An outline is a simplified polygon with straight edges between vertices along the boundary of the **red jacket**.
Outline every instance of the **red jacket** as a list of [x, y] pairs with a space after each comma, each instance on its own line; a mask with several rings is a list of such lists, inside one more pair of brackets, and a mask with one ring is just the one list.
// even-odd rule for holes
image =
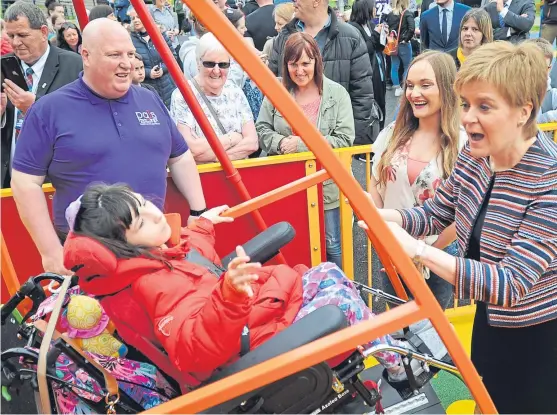
[[[161, 251], [173, 268], [158, 260], [144, 258], [118, 259], [105, 247], [90, 238], [70, 234], [64, 246], [64, 264], [69, 270], [77, 265], [84, 265], [77, 273], [80, 287], [87, 293], [100, 297], [101, 303], [125, 342], [137, 348], [165, 372], [192, 386], [207, 378], [217, 368], [236, 359], [240, 352], [240, 339], [244, 326], [248, 325], [250, 332], [250, 347], [253, 349], [292, 323], [302, 304], [302, 281], [299, 273], [285, 265], [262, 267], [258, 272], [258, 284], [254, 284], [254, 295], [252, 299], [239, 295], [206, 269], [183, 259], [190, 247], [194, 247], [207, 258], [220, 266], [220, 261], [214, 249], [215, 237], [212, 223], [203, 218], [182, 230], [182, 242], [180, 246]], [[157, 347], [162, 347], [168, 356], [159, 352]]]

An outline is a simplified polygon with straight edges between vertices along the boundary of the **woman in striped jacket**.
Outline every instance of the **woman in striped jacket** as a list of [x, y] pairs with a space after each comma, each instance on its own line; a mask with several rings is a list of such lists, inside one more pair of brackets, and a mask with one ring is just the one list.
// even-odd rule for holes
[[[557, 382], [557, 145], [536, 129], [536, 117], [546, 90], [547, 67], [540, 51], [528, 45], [514, 46], [506, 41], [481, 46], [468, 58], [457, 75], [455, 88], [462, 101], [462, 123], [470, 139], [459, 155], [453, 172], [438, 189], [433, 199], [426, 201], [423, 207], [398, 210], [379, 210], [408, 255], [422, 263], [454, 286], [457, 298], [478, 300], [472, 342], [472, 359], [500, 413], [557, 413], [557, 403], [554, 386]], [[459, 257], [455, 257], [414, 238], [439, 233], [452, 222], [456, 223]]]

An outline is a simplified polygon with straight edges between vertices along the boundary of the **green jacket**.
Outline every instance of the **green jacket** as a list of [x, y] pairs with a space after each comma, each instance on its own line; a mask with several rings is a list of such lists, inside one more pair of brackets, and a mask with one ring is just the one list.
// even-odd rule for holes
[[[323, 77], [323, 95], [319, 111], [317, 126], [320, 132], [333, 148], [351, 147], [355, 138], [355, 131], [351, 100], [347, 91], [339, 84], [325, 77]], [[278, 146], [281, 139], [292, 134], [292, 130], [287, 122], [266, 97], [265, 97], [256, 123], [256, 127], [262, 149], [270, 155], [279, 155]], [[332, 180], [326, 180], [323, 189], [325, 210], [339, 207], [339, 189]], [[310, 151], [303, 141], [299, 141], [298, 152]]]

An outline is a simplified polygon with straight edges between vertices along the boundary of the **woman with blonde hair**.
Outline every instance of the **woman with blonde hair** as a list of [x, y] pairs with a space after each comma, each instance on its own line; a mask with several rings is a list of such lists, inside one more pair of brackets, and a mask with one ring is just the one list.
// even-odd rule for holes
[[[294, 15], [294, 4], [290, 2], [285, 3], [277, 4], [274, 9], [273, 13], [275, 24], [275, 29], [279, 34], [285, 25], [291, 21]], [[268, 58], [270, 55], [273, 47], [273, 43], [276, 37], [276, 36], [268, 39], [264, 46], [263, 50], [263, 54]]]
[[[456, 67], [450, 56], [438, 51], [428, 51], [418, 56], [410, 66], [404, 92], [405, 92], [396, 121], [380, 133], [374, 145], [374, 153], [371, 183], [371, 195], [378, 208], [403, 209], [421, 205], [433, 196], [438, 186], [451, 174], [460, 149], [466, 141], [466, 133], [460, 128], [458, 99], [453, 89], [456, 73]], [[447, 307], [453, 296], [451, 285], [432, 273], [427, 282], [443, 309]], [[442, 236], [427, 238], [426, 242], [442, 249], [448, 247], [453, 253], [456, 247], [450, 244], [456, 239], [454, 227], [450, 227]], [[383, 273], [385, 288], [388, 292], [394, 293], [387, 276]], [[428, 269], [423, 269], [424, 275], [429, 276]]]
[[466, 13], [462, 19], [460, 27], [459, 46], [448, 52], [454, 59], [458, 70], [470, 54], [479, 47], [484, 44], [493, 42], [493, 30], [490, 15], [482, 8], [473, 8]]
[[[496, 42], [482, 46], [467, 58], [457, 75], [455, 89], [462, 103], [461, 120], [469, 139], [459, 155], [452, 173], [440, 186], [434, 196], [422, 206], [405, 209], [379, 209], [380, 213], [409, 257], [423, 264], [453, 286], [456, 298], [477, 301], [472, 337], [471, 357], [499, 413], [557, 413], [555, 386], [557, 382], [557, 220], [557, 144], [537, 129], [536, 119], [547, 88], [547, 65], [541, 53], [529, 44], [514, 45], [509, 42]], [[441, 232], [455, 222], [458, 240], [458, 256], [453, 256], [423, 243], [420, 238]]]
[[[398, 49], [397, 54], [391, 56], [391, 77], [393, 85], [395, 88], [395, 96], [401, 96], [403, 92], [402, 86], [407, 75], [412, 57], [412, 50], [411, 39], [413, 38], [415, 30], [415, 24], [413, 12], [409, 11], [409, 0], [393, 0], [393, 7], [391, 12], [386, 16], [385, 21], [388, 26], [389, 33], [395, 32], [398, 42]], [[402, 65], [404, 69], [403, 79], [399, 79], [399, 67]]]

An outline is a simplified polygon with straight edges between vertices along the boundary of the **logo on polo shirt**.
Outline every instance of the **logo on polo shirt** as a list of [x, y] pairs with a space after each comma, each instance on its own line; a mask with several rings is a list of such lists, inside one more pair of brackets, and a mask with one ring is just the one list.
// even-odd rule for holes
[[160, 125], [157, 115], [152, 111], [146, 111], [142, 112], [135, 112], [135, 114], [141, 126], [150, 125]]

